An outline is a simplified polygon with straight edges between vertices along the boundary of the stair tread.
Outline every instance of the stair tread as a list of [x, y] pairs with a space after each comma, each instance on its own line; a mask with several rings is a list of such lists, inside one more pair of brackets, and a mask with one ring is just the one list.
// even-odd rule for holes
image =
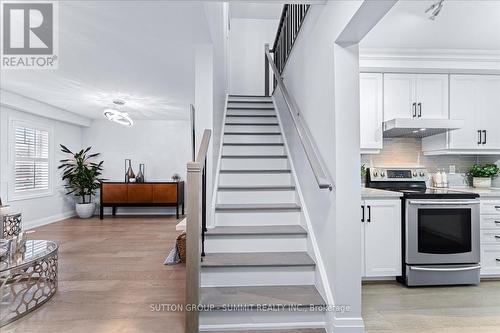
[[279, 132], [254, 132], [246, 131], [244, 132], [224, 132], [224, 135], [281, 135], [281, 133]]
[[257, 143], [223, 143], [223, 146], [284, 146], [284, 143], [259, 143], [255, 142]]
[[253, 174], [257, 173], [264, 174], [270, 174], [287, 173], [291, 173], [291, 169], [226, 169], [224, 170], [220, 170], [220, 173], [227, 174], [231, 173], [232, 174]]
[[221, 158], [236, 159], [253, 159], [251, 158], [260, 159], [267, 159], [265, 158], [272, 159], [285, 159], [289, 157], [287, 155], [275, 154], [258, 154], [260, 155], [254, 154], [256, 155], [221, 155]]
[[228, 305], [246, 305], [250, 308], [255, 308], [259, 305], [265, 305], [270, 306], [277, 305], [294, 306], [308, 308], [311, 306], [324, 306], [325, 302], [314, 285], [295, 285], [293, 286], [249, 286], [227, 287], [207, 287], [201, 288], [201, 303], [213, 305], [217, 309], [222, 309]]
[[267, 204], [217, 204], [215, 208], [216, 211], [222, 211], [243, 210], [289, 210], [300, 211], [301, 209], [300, 205], [293, 203], [269, 203]]
[[238, 126], [279, 126], [279, 123], [227, 123], [226, 121], [225, 125]]
[[227, 110], [275, 110], [275, 108], [273, 107], [265, 107], [251, 106], [247, 107], [241, 106], [229, 106], [228, 105]]
[[293, 191], [295, 190], [295, 186], [219, 186], [218, 189], [220, 191], [271, 191], [288, 190]]
[[249, 267], [272, 266], [284, 267], [285, 266], [314, 266], [315, 263], [307, 252], [254, 252], [250, 253], [207, 253], [205, 257], [203, 258], [202, 267]]
[[273, 114], [257, 115], [259, 114], [227, 114], [226, 117], [262, 117], [266, 118], [277, 117], [277, 115]]
[[215, 235], [219, 236], [220, 235], [307, 235], [307, 231], [303, 227], [299, 225], [270, 225], [268, 226], [218, 226], [212, 229], [209, 229], [206, 234], [207, 236]]
[[304, 329], [288, 329], [266, 330], [261, 330], [255, 331], [251, 330], [225, 331], [210, 331], [210, 333], [286, 333], [326, 333], [326, 330], [321, 328], [322, 329], [310, 329], [306, 328]]

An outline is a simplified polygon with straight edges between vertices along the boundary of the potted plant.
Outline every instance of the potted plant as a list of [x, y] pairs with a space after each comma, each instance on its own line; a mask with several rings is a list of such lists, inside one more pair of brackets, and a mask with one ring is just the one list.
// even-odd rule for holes
[[494, 178], [498, 175], [500, 171], [499, 167], [495, 164], [488, 164], [482, 165], [478, 164], [474, 164], [467, 173], [467, 176], [470, 182], [471, 178], [472, 180], [473, 187], [480, 188], [491, 188], [492, 178]]
[[100, 153], [94, 153], [90, 154], [91, 147], [86, 148], [74, 153], [65, 146], [61, 144], [61, 151], [71, 156], [67, 159], [59, 160], [62, 164], [58, 167], [63, 170], [62, 180], [66, 182], [67, 195], [73, 195], [79, 199], [79, 202], [76, 202], [76, 213], [81, 218], [88, 218], [94, 215], [96, 206], [92, 199], [100, 185], [103, 161], [95, 163], [90, 160], [100, 155]]

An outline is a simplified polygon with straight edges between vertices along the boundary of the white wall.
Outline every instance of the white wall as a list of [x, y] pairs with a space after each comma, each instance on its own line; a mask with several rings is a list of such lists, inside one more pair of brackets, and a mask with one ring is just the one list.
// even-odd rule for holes
[[[301, 110], [301, 118], [309, 129], [313, 140], [336, 186], [333, 192], [326, 190], [319, 190], [298, 142], [291, 145], [292, 149], [291, 153], [305, 201], [310, 215], [313, 232], [316, 238], [326, 273], [326, 282], [333, 290], [333, 295], [326, 295], [328, 302], [352, 306], [350, 312], [336, 313], [330, 323], [329, 331], [342, 332], [363, 332], [363, 322], [361, 316], [361, 231], [359, 203], [360, 203], [359, 157], [359, 116], [358, 59], [357, 47], [344, 49], [335, 44], [337, 38], [359, 7], [362, 1], [332, 1], [323, 6], [314, 6], [310, 9], [284, 72], [285, 84]], [[290, 124], [285, 131], [288, 140], [294, 131]], [[281, 108], [280, 115], [286, 112]]]
[[[23, 224], [24, 228], [30, 228], [63, 219], [74, 215], [74, 208], [73, 199], [67, 196], [57, 168], [60, 159], [65, 157], [60, 151], [59, 144], [63, 144], [72, 147], [81, 147], [82, 143], [82, 127], [62, 122], [13, 109], [5, 106], [0, 106], [0, 192], [3, 202], [11, 205], [11, 211], [21, 212], [23, 215]], [[12, 165], [10, 164], [9, 157], [9, 123], [11, 119], [21, 120], [51, 128], [53, 134], [52, 161], [51, 172], [53, 188], [53, 194], [39, 198], [10, 201], [8, 194], [8, 187], [11, 176]], [[34, 105], [35, 110], [40, 108]]]
[[265, 19], [240, 19], [232, 18], [229, 33], [229, 61], [230, 65], [229, 94], [237, 94], [264, 95], [264, 46], [267, 42], [272, 47], [278, 26], [279, 20]]
[[[83, 146], [92, 146], [93, 151], [101, 153], [100, 160], [104, 161], [103, 178], [112, 181], [124, 181], [124, 159], [131, 159], [133, 170], [137, 174], [140, 162], [145, 164], [145, 181], [168, 181], [174, 173], [178, 173], [184, 181], [186, 177], [186, 162], [191, 159], [190, 126], [189, 121], [143, 120], [135, 120], [133, 127], [126, 127], [104, 119], [92, 121], [91, 127], [83, 129]], [[117, 213], [129, 214], [138, 213], [157, 213], [173, 212], [173, 209], [159, 208], [120, 208]], [[109, 208], [104, 211], [109, 214]], [[71, 149], [78, 147], [67, 147]]]

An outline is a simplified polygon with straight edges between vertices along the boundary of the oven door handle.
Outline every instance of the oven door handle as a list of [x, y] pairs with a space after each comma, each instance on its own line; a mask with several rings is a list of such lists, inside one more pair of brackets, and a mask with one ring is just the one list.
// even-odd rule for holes
[[431, 271], [446, 272], [461, 271], [465, 271], [476, 270], [481, 268], [481, 265], [475, 265], [477, 266], [465, 267], [443, 268], [439, 268], [421, 267], [409, 266], [410, 270], [421, 271]]
[[425, 201], [409, 200], [409, 204], [418, 205], [436, 205], [434, 206], [443, 205], [478, 205], [481, 203], [477, 200], [473, 201], [442, 201], [438, 200], [432, 201]]

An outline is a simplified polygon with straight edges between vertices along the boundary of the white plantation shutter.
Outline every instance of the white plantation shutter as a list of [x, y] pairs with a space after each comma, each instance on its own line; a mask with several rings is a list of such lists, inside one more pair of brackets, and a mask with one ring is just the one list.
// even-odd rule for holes
[[49, 173], [49, 133], [47, 130], [39, 129], [20, 124], [15, 124], [13, 129], [14, 131], [14, 193], [23, 195], [30, 192], [37, 193], [48, 191], [50, 178]]

